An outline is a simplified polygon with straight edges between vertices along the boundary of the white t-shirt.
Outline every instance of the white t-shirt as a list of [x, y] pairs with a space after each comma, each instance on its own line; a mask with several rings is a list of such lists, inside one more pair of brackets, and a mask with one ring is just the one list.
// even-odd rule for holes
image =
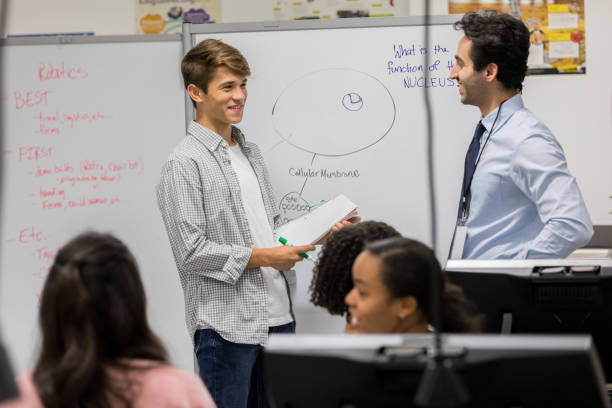
[[[265, 209], [259, 183], [250, 163], [238, 144], [229, 147], [229, 155], [240, 186], [241, 197], [247, 217], [255, 248], [269, 248], [277, 246], [275, 242]], [[270, 328], [288, 323], [293, 320], [290, 313], [289, 300], [285, 280], [278, 270], [270, 267], [261, 267], [262, 272], [267, 290], [268, 300], [268, 323]]]

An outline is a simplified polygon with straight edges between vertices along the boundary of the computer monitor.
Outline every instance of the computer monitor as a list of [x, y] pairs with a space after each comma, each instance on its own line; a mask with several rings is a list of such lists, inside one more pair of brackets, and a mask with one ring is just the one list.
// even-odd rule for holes
[[590, 334], [593, 338], [608, 382], [612, 382], [612, 260], [597, 260], [570, 259], [566, 260], [459, 260], [447, 261], [446, 270], [449, 281], [461, 286], [465, 295], [474, 302], [480, 311], [486, 315], [485, 333], [495, 333]]
[[[427, 361], [426, 351], [433, 340], [431, 335], [273, 335], [264, 351], [264, 367], [270, 400], [273, 407], [280, 408], [316, 407], [320, 408], [411, 407]], [[452, 355], [456, 373], [463, 381], [469, 392], [470, 400], [465, 407], [609, 407], [603, 376], [590, 336], [460, 335], [444, 335], [442, 345], [447, 354]]]
[[6, 351], [0, 339], [0, 402], [14, 398], [18, 396], [18, 392], [17, 388]]

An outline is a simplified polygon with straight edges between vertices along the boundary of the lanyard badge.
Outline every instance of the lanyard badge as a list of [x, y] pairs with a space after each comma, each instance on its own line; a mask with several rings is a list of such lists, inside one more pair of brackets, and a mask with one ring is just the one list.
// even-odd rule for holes
[[471, 185], [475, 174], [476, 168], [492, 134], [500, 113], [502, 106], [505, 101], [503, 101], [500, 105], [491, 129], [488, 133], [483, 146], [480, 150], [471, 176], [466, 185], [465, 191], [462, 191], [461, 202], [460, 201], [461, 208], [460, 217], [457, 222], [449, 256], [450, 259], [463, 259], [463, 252], [467, 236], [467, 229], [466, 225], [469, 214], [471, 195], [470, 197]]
[[474, 165], [474, 170], [471, 175], [466, 185], [465, 191], [462, 192], [461, 203], [461, 210], [460, 217], [458, 225], [466, 226], [465, 225], [469, 216], [469, 212], [471, 199], [470, 192], [471, 194], [471, 187], [475, 172], [481, 158], [492, 134], [501, 111], [504, 101], [500, 105], [494, 121], [482, 147], [477, 157], [477, 159]]

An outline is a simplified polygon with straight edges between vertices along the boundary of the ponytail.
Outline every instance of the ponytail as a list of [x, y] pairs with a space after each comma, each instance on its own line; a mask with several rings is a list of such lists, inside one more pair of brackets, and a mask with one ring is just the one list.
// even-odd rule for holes
[[448, 282], [443, 273], [444, 286], [441, 298], [441, 308], [442, 330], [446, 332], [457, 333], [477, 333], [481, 332], [484, 320], [484, 316], [478, 313], [474, 304], [464, 296], [462, 289], [458, 286]]
[[412, 296], [417, 300], [420, 309], [427, 320], [431, 323], [431, 278], [432, 274], [437, 275], [440, 298], [441, 312], [441, 331], [460, 333], [475, 333], [481, 330], [483, 322], [483, 316], [477, 313], [474, 304], [464, 297], [461, 288], [453, 284], [449, 283], [433, 251], [421, 242], [402, 237], [387, 239], [370, 243], [364, 249], [379, 257], [382, 263], [382, 280], [393, 298]]

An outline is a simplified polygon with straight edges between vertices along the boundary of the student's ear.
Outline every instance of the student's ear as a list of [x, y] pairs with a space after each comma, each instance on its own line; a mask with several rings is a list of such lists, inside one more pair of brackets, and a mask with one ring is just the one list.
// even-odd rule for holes
[[200, 88], [194, 84], [190, 83], [187, 87], [187, 91], [190, 97], [194, 102], [199, 103], [203, 102], [203, 95], [204, 93], [201, 88]]
[[402, 320], [408, 317], [412, 316], [417, 312], [418, 308], [418, 302], [416, 298], [412, 296], [406, 296], [398, 299], [398, 305], [396, 313], [398, 318]]
[[498, 78], [497, 77], [499, 71], [499, 67], [494, 63], [489, 63], [484, 69], [485, 78], [487, 82], [491, 82]]

